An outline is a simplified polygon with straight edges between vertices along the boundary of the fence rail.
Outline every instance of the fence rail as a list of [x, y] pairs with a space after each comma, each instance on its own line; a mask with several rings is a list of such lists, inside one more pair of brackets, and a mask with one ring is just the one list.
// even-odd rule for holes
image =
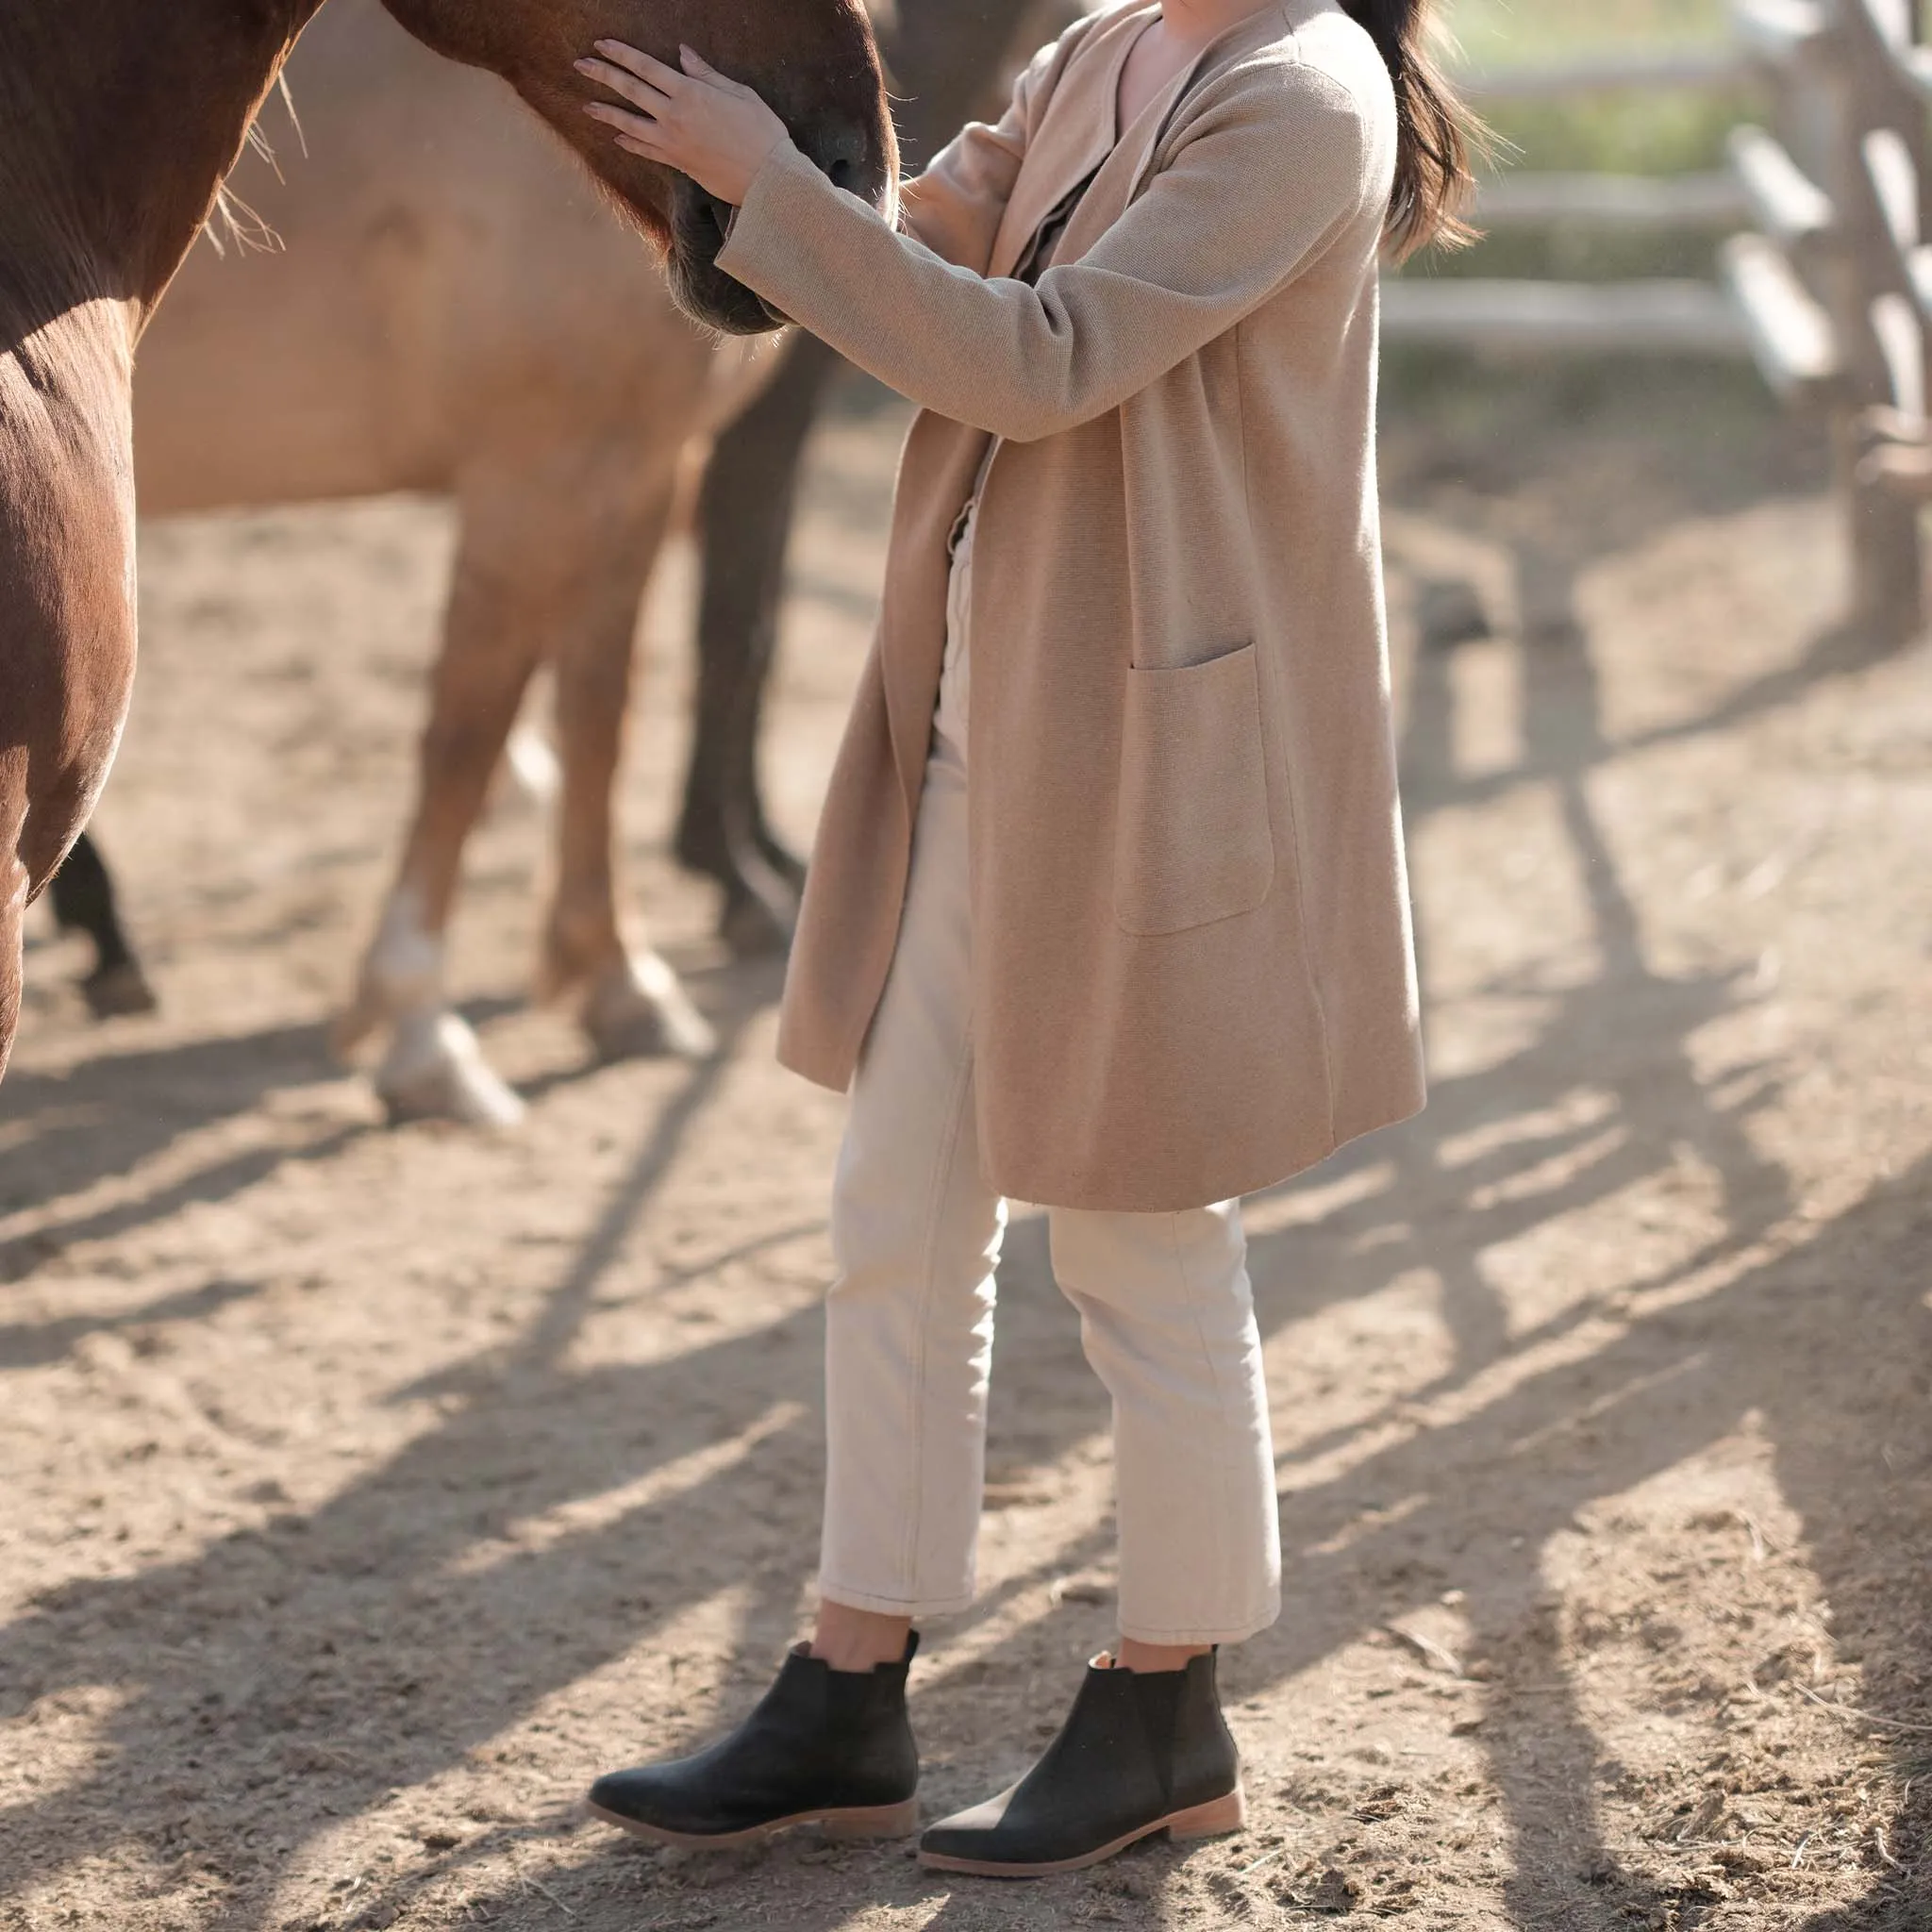
[[1927, 119], [1932, 104], [1932, 50], [1919, 29], [1920, 0], [1732, 0], [1733, 44], [1708, 53], [1604, 58], [1557, 67], [1464, 76], [1467, 93], [1479, 104], [1554, 103], [1623, 90], [1731, 91], [1764, 103], [1766, 125], [1740, 125], [1729, 140], [1729, 173], [1652, 180], [1602, 175], [1513, 175], [1485, 185], [1477, 217], [1491, 230], [1552, 225], [1656, 231], [1740, 228], [1721, 246], [1713, 283], [1653, 280], [1581, 284], [1404, 276], [1385, 286], [1386, 330], [1391, 340], [1514, 353], [1639, 353], [1749, 357], [1781, 398], [1828, 415], [1852, 552], [1857, 622], [1895, 640], [1917, 634], [1926, 619], [1919, 506], [1932, 500], [1932, 245]]
[[1386, 338], [1413, 344], [1462, 346], [1478, 341], [1489, 352], [1514, 355], [1532, 353], [1709, 355], [1740, 359], [1750, 356], [1752, 343], [1744, 324], [1721, 289], [1708, 283], [1662, 279], [1601, 285], [1511, 279], [1457, 278], [1434, 281], [1397, 278], [1384, 288], [1383, 325]]
[[[1572, 283], [1518, 280], [1430, 279], [1419, 275], [1391, 280], [1385, 291], [1384, 333], [1393, 342], [1458, 346], [1490, 353], [1633, 353], [1743, 356], [1751, 350], [1747, 331], [1726, 308], [1719, 289], [1674, 282]], [[1724, 228], [1749, 218], [1745, 192], [1733, 175], [1639, 177], [1595, 174], [1507, 174], [1483, 184], [1475, 214], [1480, 225], [1491, 232], [1550, 225], [1655, 232]], [[1705, 52], [1603, 58], [1548, 67], [1464, 74], [1459, 86], [1475, 104], [1558, 103], [1623, 91], [1731, 91], [1761, 78], [1761, 65], [1749, 53], [1734, 47]]]
[[1462, 94], [1483, 108], [1500, 104], [1561, 101], [1623, 91], [1705, 92], [1726, 91], [1750, 84], [1757, 75], [1757, 64], [1745, 51], [1729, 48], [1679, 54], [1598, 57], [1592, 59], [1552, 66], [1465, 73], [1457, 78]]
[[1733, 174], [1715, 173], [1674, 176], [1511, 174], [1483, 184], [1474, 213], [1479, 225], [1489, 230], [1561, 224], [1641, 231], [1724, 226], [1750, 218], [1750, 204], [1741, 184]]

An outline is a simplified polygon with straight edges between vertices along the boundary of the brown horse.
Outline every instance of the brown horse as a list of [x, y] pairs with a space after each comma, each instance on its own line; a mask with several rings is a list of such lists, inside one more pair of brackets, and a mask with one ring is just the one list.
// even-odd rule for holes
[[[189, 245], [209, 214], [256, 112], [318, 0], [106, 0], [82, 10], [58, 0], [14, 0], [0, 16], [0, 1072], [18, 1024], [24, 910], [58, 868], [104, 784], [125, 716], [136, 657], [130, 396], [134, 346]], [[441, 55], [500, 74], [578, 152], [667, 258], [674, 292], [694, 318], [731, 333], [763, 331], [779, 320], [716, 269], [724, 210], [690, 182], [611, 149], [578, 110], [587, 93], [570, 60], [600, 35], [619, 36], [673, 58], [684, 40], [760, 89], [802, 144], [841, 185], [880, 201], [890, 194], [897, 164], [872, 32], [858, 0], [758, 0], [724, 10], [706, 0], [388, 0], [398, 22]]]
[[[408, 38], [375, 0], [329, 0], [287, 63], [295, 123], [273, 102], [258, 127], [270, 153], [246, 155], [228, 183], [281, 241], [280, 248], [194, 248], [141, 346], [134, 393], [136, 483], [142, 517], [424, 491], [448, 499], [458, 525], [410, 815], [391, 885], [335, 1038], [342, 1050], [370, 1046], [375, 1088], [392, 1120], [442, 1117], [500, 1126], [523, 1111], [447, 993], [444, 965], [464, 854], [530, 686], [544, 673], [557, 799], [536, 985], [573, 1017], [596, 1057], [709, 1051], [711, 1033], [627, 901], [617, 813], [639, 603], [678, 497], [687, 447], [715, 431], [778, 359], [770, 337], [732, 340], [694, 326], [575, 162], [533, 117], [505, 113], [492, 76], [441, 60]], [[57, 915], [85, 852], [79, 845], [49, 893]], [[95, 997], [119, 982], [96, 972], [87, 983]], [[516, 750], [544, 749], [527, 727]]]

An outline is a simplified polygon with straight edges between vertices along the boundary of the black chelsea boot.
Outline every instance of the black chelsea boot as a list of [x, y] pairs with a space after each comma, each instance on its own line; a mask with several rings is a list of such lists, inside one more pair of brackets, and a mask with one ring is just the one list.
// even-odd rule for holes
[[1091, 1664], [1071, 1713], [1055, 1740], [1024, 1778], [1003, 1794], [928, 1827], [921, 1841], [921, 1863], [934, 1870], [1003, 1877], [1045, 1876], [1099, 1863], [1139, 1840], [1165, 1829], [1174, 1840], [1234, 1831], [1245, 1822], [1238, 1753], [1219, 1708], [1214, 1655], [1193, 1657], [1184, 1671], [1149, 1674]]
[[864, 1673], [836, 1672], [802, 1644], [791, 1652], [773, 1688], [733, 1733], [694, 1757], [606, 1774], [590, 1790], [587, 1807], [593, 1815], [654, 1842], [716, 1849], [743, 1844], [793, 1825], [816, 1823], [835, 1838], [906, 1837], [917, 1828], [918, 1757], [906, 1706], [907, 1678], [919, 1638], [913, 1633], [900, 1660]]

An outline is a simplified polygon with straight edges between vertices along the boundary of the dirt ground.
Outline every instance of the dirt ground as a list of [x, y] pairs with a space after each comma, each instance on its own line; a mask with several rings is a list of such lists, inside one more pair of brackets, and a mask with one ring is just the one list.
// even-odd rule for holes
[[[681, 741], [685, 561], [655, 599], [629, 810], [637, 895], [727, 1043], [715, 1064], [589, 1066], [567, 1021], [523, 1005], [544, 861], [541, 820], [509, 800], [477, 839], [455, 952], [465, 1008], [534, 1107], [517, 1135], [388, 1129], [324, 1041], [394, 847], [450, 528], [439, 506], [404, 502], [154, 527], [143, 548], [145, 655], [134, 724], [100, 824], [166, 1002], [158, 1019], [90, 1024], [69, 949], [38, 948], [21, 1053], [0, 1098], [0, 1927], [286, 1932], [491, 1924], [523, 1932], [1271, 1926], [1387, 1916], [1413, 1927], [1927, 1932], [1932, 1890], [1932, 656], [1874, 658], [1840, 630], [1840, 547], [1812, 437], [1701, 372], [1439, 384], [1422, 370], [1391, 403], [1390, 521], [1405, 761], [1435, 1084], [1428, 1113], [1252, 1204], [1253, 1250], [1275, 1404], [1289, 1607], [1277, 1629], [1224, 1659], [1255, 1815], [1246, 1836], [1025, 1889], [922, 1875], [905, 1848], [831, 1848], [808, 1835], [722, 1861], [645, 1852], [575, 1815], [591, 1774], [700, 1738], [747, 1705], [801, 1624], [814, 1552], [826, 1187], [841, 1106], [773, 1067], [774, 968], [731, 965], [709, 941], [709, 893], [676, 876], [662, 849]], [[1041, 1221], [1020, 1214], [1006, 1262], [983, 1604], [932, 1630], [914, 1681], [929, 1811], [987, 1795], [1035, 1752], [1110, 1625], [1107, 1410], [1047, 1272]], [[805, 838], [865, 638], [899, 416], [850, 409], [820, 441], [769, 762], [780, 818]]]

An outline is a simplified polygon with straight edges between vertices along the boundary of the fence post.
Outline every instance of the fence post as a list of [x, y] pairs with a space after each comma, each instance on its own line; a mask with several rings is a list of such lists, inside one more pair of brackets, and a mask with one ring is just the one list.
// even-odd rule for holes
[[1900, 642], [1918, 634], [1924, 623], [1924, 560], [1918, 504], [1887, 485], [1863, 459], [1870, 443], [1870, 411], [1885, 410], [1923, 427], [1925, 405], [1925, 339], [1916, 297], [1903, 264], [1919, 242], [1918, 187], [1924, 175], [1911, 167], [1909, 182], [1888, 181], [1883, 155], [1887, 137], [1915, 159], [1923, 153], [1924, 104], [1907, 96], [1891, 50], [1910, 27], [1899, 0], [1835, 0], [1829, 58], [1819, 64], [1830, 91], [1830, 136], [1824, 186], [1838, 214], [1837, 245], [1825, 269], [1829, 306], [1838, 331], [1850, 407], [1835, 414], [1833, 457], [1849, 511], [1856, 621], [1884, 642]]

